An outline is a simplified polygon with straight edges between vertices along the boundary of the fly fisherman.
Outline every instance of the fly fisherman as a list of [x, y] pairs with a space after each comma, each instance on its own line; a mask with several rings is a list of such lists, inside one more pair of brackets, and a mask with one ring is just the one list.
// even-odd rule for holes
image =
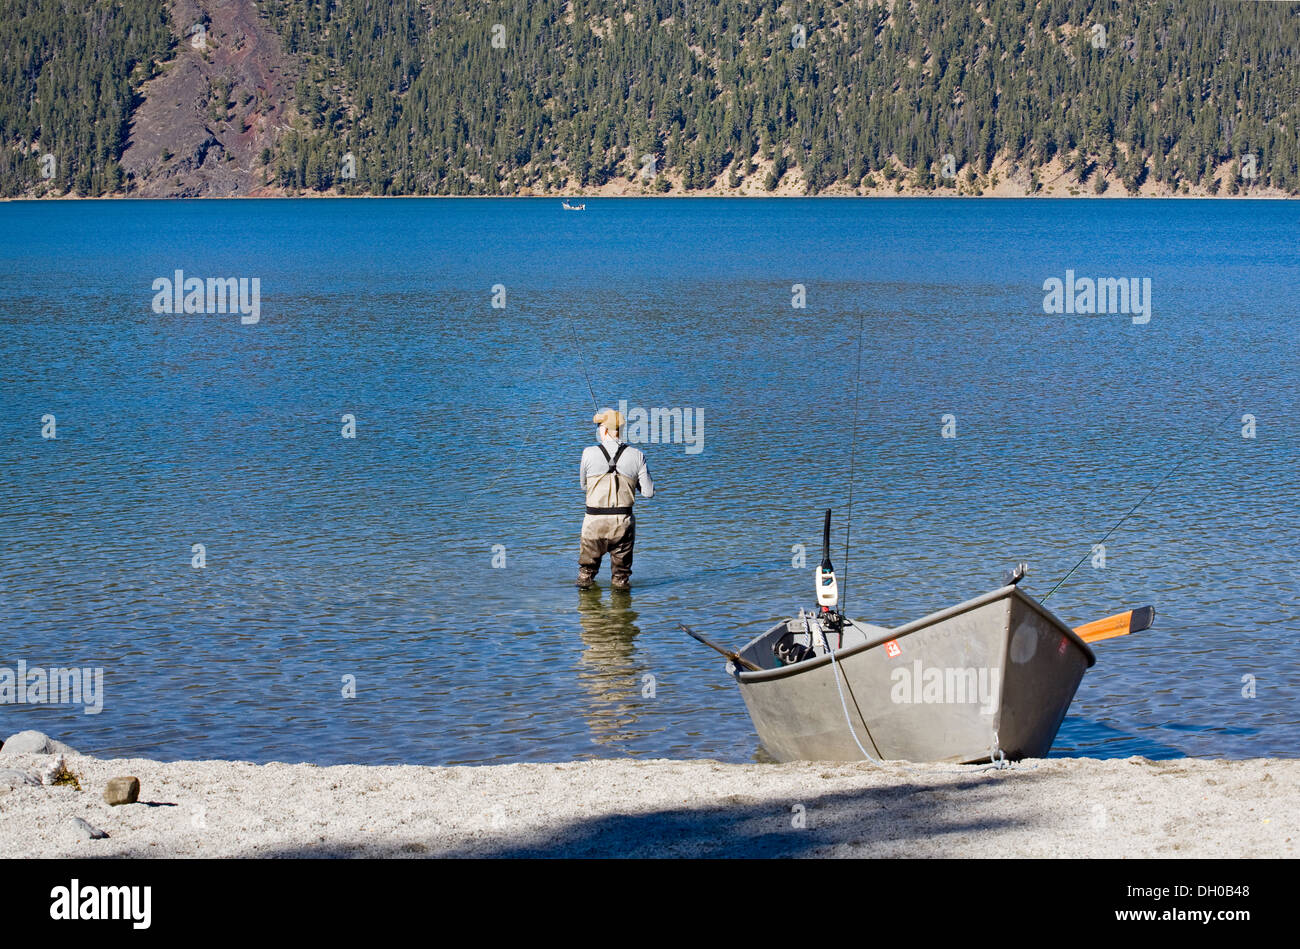
[[592, 588], [604, 554], [609, 553], [611, 566], [611, 589], [629, 590], [635, 537], [634, 496], [638, 489], [644, 498], [653, 497], [654, 489], [643, 452], [620, 441], [619, 436], [625, 420], [621, 413], [613, 409], [605, 409], [594, 415], [593, 422], [598, 428], [598, 443], [585, 449], [581, 459], [580, 482], [586, 496], [586, 512], [581, 533], [577, 586], [581, 589]]

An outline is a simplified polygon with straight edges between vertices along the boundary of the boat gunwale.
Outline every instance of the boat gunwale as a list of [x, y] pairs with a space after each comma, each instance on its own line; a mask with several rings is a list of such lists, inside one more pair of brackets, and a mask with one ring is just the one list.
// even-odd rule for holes
[[[1091, 668], [1096, 662], [1095, 654], [1087, 643], [1068, 625], [1041, 603], [1012, 584], [998, 588], [963, 602], [931, 613], [918, 619], [887, 630], [873, 639], [798, 663], [761, 670], [738, 670], [733, 662], [727, 662], [727, 669], [742, 685], [771, 681], [801, 674], [830, 664], [833, 658], [837, 662], [875, 648], [968, 611], [1008, 597], [1017, 597], [1027, 605], [1035, 609], [1064, 630], [1069, 638], [1082, 650], [1088, 661], [1087, 668]], [[737, 652], [742, 652], [789, 621], [783, 619], [751, 640]]]

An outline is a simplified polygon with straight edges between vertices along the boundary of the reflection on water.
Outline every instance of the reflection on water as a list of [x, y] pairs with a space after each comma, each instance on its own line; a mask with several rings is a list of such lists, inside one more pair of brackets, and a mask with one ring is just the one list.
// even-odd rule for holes
[[632, 604], [632, 594], [627, 591], [607, 591], [598, 586], [577, 593], [581, 638], [585, 648], [578, 659], [578, 681], [586, 696], [584, 714], [594, 742], [603, 746], [628, 741], [643, 703], [652, 697], [653, 681], [643, 679], [648, 673], [646, 663], [638, 660], [635, 640], [641, 631], [636, 625], [637, 613]]

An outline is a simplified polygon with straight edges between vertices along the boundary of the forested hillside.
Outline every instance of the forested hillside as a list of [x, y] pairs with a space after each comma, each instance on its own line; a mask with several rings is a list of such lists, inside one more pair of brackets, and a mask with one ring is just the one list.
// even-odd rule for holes
[[[896, 192], [988, 193], [1013, 178], [1023, 193], [1122, 189], [1131, 193], [1300, 192], [1300, 4], [1107, 0], [893, 0], [887, 3], [537, 0], [527, 3], [395, 0], [266, 0], [255, 7], [293, 65], [297, 85], [275, 138], [247, 171], [268, 193], [497, 194], [564, 192], [879, 193]], [[4, 10], [2, 137], [8, 194], [29, 192], [31, 181], [9, 173], [30, 144], [67, 136], [83, 153], [61, 183], [84, 194], [138, 186], [116, 170], [128, 84], [141, 82], [168, 43], [142, 3], [93, 1], [88, 14], [61, 0], [0, 0]], [[174, 58], [198, 54], [180, 43]]]
[[29, 193], [39, 186], [65, 192], [94, 195], [117, 192], [126, 186], [126, 177], [118, 162], [125, 147], [135, 92], [171, 54], [173, 40], [163, 5], [147, 0], [0, 0], [0, 194], [9, 196]]

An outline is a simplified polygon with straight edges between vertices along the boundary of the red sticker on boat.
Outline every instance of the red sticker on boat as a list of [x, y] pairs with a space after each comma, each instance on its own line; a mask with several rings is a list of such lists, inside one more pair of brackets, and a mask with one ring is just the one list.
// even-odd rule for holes
[[898, 657], [901, 653], [901, 648], [896, 640], [892, 640], [885, 643], [886, 650], [888, 657]]
[[1062, 636], [1058, 649], [1058, 654], [1064, 654], [1066, 650], [1067, 646], [1067, 637]]

